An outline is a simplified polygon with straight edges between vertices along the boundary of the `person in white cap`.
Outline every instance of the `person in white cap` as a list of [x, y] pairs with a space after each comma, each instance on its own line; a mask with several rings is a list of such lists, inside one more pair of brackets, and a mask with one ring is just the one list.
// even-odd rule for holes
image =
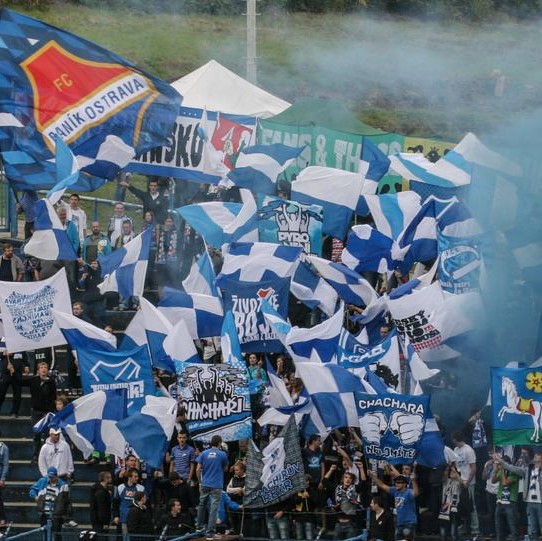
[[71, 479], [74, 469], [73, 459], [70, 447], [61, 434], [61, 428], [50, 428], [49, 435], [40, 451], [38, 459], [38, 465], [41, 475], [45, 477], [49, 468], [54, 467], [57, 469], [59, 478], [68, 481]]

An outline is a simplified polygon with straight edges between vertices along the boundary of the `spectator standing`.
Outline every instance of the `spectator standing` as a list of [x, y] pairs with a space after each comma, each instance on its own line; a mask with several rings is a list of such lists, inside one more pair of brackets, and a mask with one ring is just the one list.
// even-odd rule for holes
[[325, 465], [324, 456], [321, 449], [321, 438], [319, 435], [313, 434], [308, 439], [306, 447], [302, 449], [302, 455], [304, 467], [304, 471], [311, 477], [310, 488], [315, 491], [315, 493], [319, 495], [318, 502], [318, 507], [323, 508], [325, 496], [324, 489], [324, 485]]
[[180, 477], [188, 483], [195, 479], [196, 463], [196, 458], [195, 449], [188, 444], [188, 434], [182, 431], [177, 434], [177, 440], [178, 444], [171, 449], [170, 473], [174, 471], [178, 473]]
[[[9, 470], [9, 449], [5, 442], [0, 441], [0, 527], [6, 526], [6, 517], [3, 499], [3, 491]], [[0, 433], [0, 439], [2, 436], [1, 431]]]
[[113, 216], [109, 220], [107, 234], [110, 240], [111, 245], [114, 246], [117, 239], [122, 233], [122, 224], [126, 221], [132, 222], [132, 229], [133, 227], [133, 221], [130, 217], [126, 215], [125, 210], [125, 205], [121, 201], [117, 201], [114, 205], [114, 212]]
[[[226, 490], [232, 501], [238, 504], [242, 504], [244, 493], [244, 489], [246, 478], [246, 463], [240, 460], [233, 465], [233, 475], [228, 483]], [[233, 514], [231, 522], [233, 530], [237, 533], [241, 533], [241, 525], [238, 514]]]
[[305, 490], [298, 492], [294, 498], [294, 516], [295, 534], [297, 540], [311, 540], [314, 538], [315, 524], [315, 516], [313, 512], [315, 510], [317, 501], [314, 497], [314, 493], [311, 493], [310, 485], [311, 475], [305, 475]]
[[82, 299], [86, 307], [83, 312], [94, 325], [101, 327], [105, 327], [105, 301], [104, 296], [100, 291], [98, 286], [102, 281], [100, 265], [98, 261], [94, 260], [89, 265], [85, 265], [81, 278], [80, 283], [83, 287], [84, 291], [82, 295]]
[[334, 532], [334, 540], [345, 539], [355, 536], [355, 520], [358, 498], [355, 486], [356, 479], [353, 473], [345, 472], [342, 477], [341, 483], [336, 487], [334, 496], [335, 502], [333, 506], [334, 510], [338, 512]]
[[[39, 479], [31, 488], [28, 495], [37, 503], [40, 514], [40, 525], [45, 525], [49, 519], [52, 523], [52, 532], [60, 532], [65, 518], [71, 513], [71, 503], [68, 483], [59, 478], [56, 468], [50, 467], [47, 471], [45, 476]], [[75, 523], [66, 523], [71, 526], [78, 525]]]
[[92, 262], [97, 260], [99, 256], [104, 256], [109, 254], [112, 250], [111, 243], [107, 235], [100, 232], [100, 221], [91, 221], [91, 233], [85, 237], [82, 247], [82, 258], [85, 263], [89, 264]]
[[414, 473], [411, 474], [412, 489], [407, 488], [408, 480], [405, 476], [401, 475], [394, 478], [394, 486], [389, 486], [379, 479], [373, 470], [369, 470], [369, 474], [380, 489], [389, 494], [394, 498], [396, 514], [396, 539], [413, 539], [417, 524], [416, 503], [415, 499], [419, 494], [418, 484]]
[[18, 418], [21, 404], [23, 376], [29, 374], [29, 369], [25, 353], [19, 353], [11, 354], [5, 351], [0, 354], [0, 410], [7, 394], [8, 387], [11, 387], [13, 395], [12, 407], [9, 415]]
[[384, 501], [380, 495], [374, 495], [371, 499], [370, 503], [371, 513], [369, 535], [369, 539], [379, 539], [383, 541], [394, 541], [395, 536], [394, 517], [384, 506]]
[[506, 537], [506, 531], [503, 527], [503, 519], [506, 521], [510, 535], [512, 541], [519, 541], [518, 516], [517, 517], [518, 509], [517, 507], [518, 495], [519, 475], [503, 468], [504, 463], [510, 465], [510, 460], [508, 456], [504, 456], [498, 459], [495, 469], [493, 473], [492, 481], [499, 483], [495, 513], [495, 528], [497, 541], [505, 541]]
[[209, 509], [206, 534], [208, 539], [214, 539], [216, 535], [216, 526], [218, 511], [224, 483], [224, 474], [227, 470], [228, 466], [228, 455], [221, 449], [222, 439], [218, 434], [211, 437], [211, 447], [202, 452], [197, 458], [196, 474], [197, 474], [200, 486], [200, 497], [197, 515], [197, 529], [203, 528], [207, 500], [209, 500]]
[[[55, 381], [49, 375], [49, 368], [47, 363], [43, 361], [38, 363], [36, 376], [30, 378], [27, 382], [23, 381], [23, 385], [27, 385], [30, 387], [31, 405], [31, 422], [33, 426], [44, 417], [47, 413], [55, 411], [56, 389]], [[42, 441], [42, 433], [36, 433], [34, 436], [34, 448], [32, 462], [37, 461]]]
[[112, 507], [112, 474], [108, 471], [101, 471], [98, 476], [98, 481], [91, 487], [90, 494], [90, 518], [92, 529], [99, 534], [108, 533], [112, 517], [111, 515]]
[[460, 458], [456, 462], [456, 466], [461, 476], [462, 484], [467, 490], [472, 510], [466, 521], [467, 534], [478, 535], [479, 531], [479, 524], [475, 498], [476, 470], [476, 456], [474, 450], [465, 441], [464, 435], [460, 432], [455, 432], [452, 436], [452, 440], [455, 446], [454, 453]]
[[[174, 471], [171, 471], [167, 479], [159, 479], [156, 483], [156, 487], [163, 496], [166, 502], [177, 500], [180, 502], [182, 509], [186, 511], [193, 507], [194, 501], [191, 488], [185, 480], [180, 478], [179, 474]], [[190, 517], [188, 524], [192, 525], [192, 520]]]
[[130, 541], [148, 541], [149, 537], [154, 533], [154, 527], [150, 511], [147, 506], [147, 497], [144, 491], [137, 491], [134, 496], [132, 506], [128, 512], [126, 526]]
[[148, 211], [152, 211], [158, 224], [163, 224], [166, 218], [169, 206], [168, 197], [160, 194], [157, 180], [150, 180], [149, 182], [147, 191], [141, 190], [130, 185], [127, 179], [119, 183], [119, 185], [128, 188], [136, 197], [142, 201], [143, 205], [143, 215]]
[[134, 503], [134, 499], [137, 493], [144, 493], [144, 489], [143, 485], [139, 484], [139, 472], [135, 469], [130, 469], [128, 472], [128, 476], [126, 482], [119, 485], [115, 491], [113, 498], [113, 513], [114, 517], [113, 522], [121, 525], [123, 535], [126, 537], [128, 533], [127, 524], [128, 516], [130, 509]]
[[24, 267], [21, 259], [14, 254], [14, 249], [12, 243], [6, 242], [2, 243], [3, 252], [0, 258], [0, 281], [15, 282], [22, 281], [24, 273]]
[[461, 477], [454, 464], [449, 464], [444, 473], [444, 478], [442, 486], [442, 495], [440, 511], [438, 517], [439, 523], [440, 537], [441, 541], [457, 540], [458, 530], [458, 518], [460, 506], [461, 488], [462, 488]]
[[69, 196], [69, 203], [65, 203], [64, 201], [60, 200], [59, 204], [67, 210], [67, 217], [75, 226], [77, 230], [80, 243], [81, 245], [83, 243], [86, 236], [87, 228], [87, 217], [85, 211], [79, 206], [80, 200], [80, 195], [74, 193]]
[[24, 214], [25, 218], [24, 234], [25, 242], [32, 236], [35, 218], [34, 205], [37, 202], [38, 198], [36, 191], [32, 190], [23, 190], [20, 195], [19, 199], [16, 203], [16, 208], [17, 214]]
[[180, 269], [179, 250], [180, 245], [179, 238], [179, 234], [172, 216], [168, 215], [162, 225], [158, 227], [156, 249], [155, 266], [158, 284], [160, 286], [178, 287], [180, 283], [180, 277], [179, 273]]
[[38, 459], [38, 466], [41, 474], [45, 477], [49, 468], [54, 467], [57, 471], [60, 478], [65, 481], [69, 481], [74, 471], [73, 459], [70, 447], [61, 435], [61, 428], [49, 428], [49, 436], [46, 440], [40, 451]]
[[126, 220], [122, 222], [121, 233], [116, 239], [112, 246], [114, 251], [115, 250], [122, 247], [129, 242], [135, 237], [133, 230], [133, 222], [130, 220]]

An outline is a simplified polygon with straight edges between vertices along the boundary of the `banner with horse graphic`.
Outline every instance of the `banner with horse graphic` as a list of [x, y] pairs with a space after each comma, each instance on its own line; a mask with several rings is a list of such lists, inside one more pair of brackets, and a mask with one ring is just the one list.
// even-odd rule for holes
[[494, 445], [532, 445], [542, 441], [541, 421], [542, 411], [542, 369], [538, 368], [491, 368], [491, 390], [493, 439]]

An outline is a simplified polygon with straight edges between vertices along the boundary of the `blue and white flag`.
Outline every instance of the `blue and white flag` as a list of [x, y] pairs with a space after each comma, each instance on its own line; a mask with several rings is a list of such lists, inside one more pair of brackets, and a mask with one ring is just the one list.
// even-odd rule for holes
[[62, 138], [57, 136], [55, 139], [55, 149], [56, 171], [57, 182], [53, 188], [48, 192], [46, 197], [54, 206], [63, 195], [67, 188], [72, 186], [78, 181], [80, 169], [76, 159], [72, 152]]
[[7, 350], [12, 353], [31, 350], [65, 344], [66, 340], [53, 317], [52, 310], [68, 313], [72, 311], [69, 289], [65, 270], [63, 267], [53, 276], [45, 280], [34, 282], [0, 282], [0, 308], [4, 330], [3, 331]]
[[333, 316], [319, 324], [309, 328], [293, 327], [286, 337], [286, 345], [294, 352], [296, 361], [304, 361], [328, 363], [337, 363], [337, 349], [341, 332], [344, 316], [344, 303], [341, 302], [337, 310]]
[[338, 238], [344, 239], [346, 235], [363, 186], [364, 178], [361, 174], [332, 168], [317, 166], [309, 166], [301, 171], [291, 187], [291, 196], [292, 200], [308, 205], [317, 205], [323, 207], [323, 233]]
[[265, 300], [283, 317], [287, 317], [288, 307], [289, 279], [282, 278], [267, 281], [253, 282], [246, 282], [234, 280], [222, 280], [221, 285], [223, 289], [224, 309], [233, 313], [239, 341], [243, 352], [257, 351], [262, 352], [283, 352], [283, 346], [277, 334], [264, 317], [262, 310], [262, 304]]
[[297, 362], [296, 367], [296, 373], [303, 381], [305, 387], [319, 413], [324, 425], [330, 429], [342, 427], [355, 427], [359, 425], [354, 396], [354, 392], [362, 391], [362, 384], [359, 378], [347, 370], [333, 363]]
[[337, 353], [339, 365], [349, 370], [360, 377], [364, 377], [367, 370], [371, 370], [381, 379], [385, 386], [396, 392], [402, 392], [401, 378], [399, 345], [396, 331], [390, 332], [387, 336], [377, 342], [363, 344], [354, 336], [345, 329], [342, 330]]
[[399, 248], [390, 237], [384, 235], [367, 224], [353, 226], [352, 228], [341, 256], [342, 262], [349, 268], [358, 273], [365, 271], [372, 271], [383, 273], [395, 270], [398, 267], [405, 272], [409, 272], [410, 264], [404, 268], [402, 264], [402, 255], [394, 251], [394, 247]]
[[226, 241], [224, 232], [224, 228], [234, 220], [241, 210], [242, 204], [236, 203], [212, 201], [188, 205], [176, 209], [176, 212], [199, 234], [203, 237], [206, 243], [216, 248], [220, 248]]
[[239, 189], [243, 204], [237, 216], [228, 224], [224, 227], [225, 243], [238, 242], [256, 242], [259, 240], [257, 206], [254, 196], [250, 190], [244, 189]]
[[410, 343], [408, 338], [406, 335], [401, 343], [404, 355], [407, 360], [411, 376], [417, 383], [431, 378], [440, 373], [440, 369], [430, 369], [421, 358]]
[[393, 194], [388, 194], [364, 196], [370, 213], [374, 221], [376, 229], [381, 233], [397, 241], [400, 234], [415, 216], [421, 207], [421, 199], [419, 195], [412, 191], [405, 191]]
[[311, 309], [318, 308], [330, 318], [335, 312], [338, 297], [336, 291], [323, 279], [314, 272], [306, 262], [300, 261], [296, 270], [292, 278], [290, 288], [293, 295]]
[[377, 299], [378, 295], [370, 283], [357, 273], [347, 267], [347, 266], [314, 256], [309, 256], [308, 259], [314, 266], [318, 272], [346, 303], [364, 307], [369, 305]]
[[292, 497], [299, 492], [305, 490], [305, 475], [299, 440], [299, 435], [294, 417], [292, 415], [280, 433], [260, 452], [254, 443], [250, 440], [247, 455], [246, 476], [243, 500], [243, 507], [248, 509], [253, 508], [262, 509]]
[[153, 468], [158, 469], [162, 467], [166, 452], [174, 430], [177, 412], [177, 403], [175, 399], [168, 397], [160, 397], [149, 395], [145, 397], [145, 403], [138, 412], [117, 423], [117, 428], [128, 444], [135, 452], [140, 459]]
[[155, 393], [155, 388], [152, 368], [147, 346], [143, 345], [131, 351], [122, 351], [110, 352], [79, 348], [77, 352], [82, 384], [85, 394], [100, 390], [127, 389], [128, 413], [130, 415], [140, 410], [144, 403], [146, 395]]
[[302, 248], [289, 246], [284, 246], [270, 243], [257, 242], [253, 243], [231, 243], [223, 253], [224, 260], [221, 272], [217, 278], [217, 285], [222, 288], [221, 281], [225, 279], [247, 282], [253, 282], [266, 281], [278, 278], [289, 278], [295, 270]]
[[102, 390], [89, 393], [75, 400], [53, 415], [49, 422], [49, 426], [62, 428], [86, 459], [94, 450], [119, 456], [124, 456], [126, 449], [126, 443], [121, 433], [117, 427], [117, 422], [127, 417], [127, 398], [125, 389], [116, 389], [114, 390]]
[[270, 145], [257, 145], [246, 147], [239, 153], [234, 169], [227, 174], [227, 178], [236, 186], [250, 189], [252, 192], [275, 195], [276, 191], [276, 184], [278, 176], [301, 154], [305, 147], [296, 148], [277, 143]]
[[520, 177], [523, 173], [519, 166], [485, 147], [472, 133], [468, 133], [454, 149], [447, 153], [435, 163], [431, 162], [420, 153], [401, 153], [390, 156], [391, 168], [405, 178], [443, 187], [455, 187], [469, 184], [477, 167], [480, 167], [497, 171], [504, 175], [512, 177]]
[[182, 284], [185, 291], [190, 294], [196, 293], [197, 294], [210, 295], [215, 297], [219, 297], [219, 291], [215, 283], [216, 277], [213, 265], [209, 254], [206, 249], [194, 262], [187, 277], [183, 280]]
[[[382, 177], [388, 172], [390, 165], [390, 159], [367, 137], [363, 137], [360, 159], [360, 164], [364, 165], [363, 170], [366, 169], [365, 180], [362, 190], [362, 194], [373, 195], [377, 193], [378, 185]], [[360, 208], [359, 204], [362, 198], [360, 197], [357, 210], [358, 214]]]
[[443, 290], [450, 293], [459, 294], [480, 290], [480, 274], [482, 263], [480, 247], [480, 239], [475, 237], [451, 237], [438, 232], [438, 249], [439, 253], [438, 272], [438, 277]]
[[241, 352], [233, 315], [228, 311], [224, 318], [221, 343], [224, 360], [222, 364], [211, 365], [202, 363], [196, 364], [176, 362], [180, 393], [180, 402], [186, 410], [187, 427], [193, 439], [208, 442], [214, 434], [219, 434], [224, 441], [233, 441], [252, 437], [252, 422], [249, 391], [245, 365]]
[[109, 291], [118, 292], [122, 299], [132, 296], [142, 297], [146, 275], [151, 242], [152, 233], [151, 229], [147, 229], [139, 235], [120, 248], [108, 255], [99, 257], [102, 275], [105, 279], [98, 285], [99, 289], [102, 294]]
[[135, 349], [136, 347], [146, 345], [147, 341], [144, 318], [143, 314], [141, 310], [137, 310], [131, 320], [124, 332], [124, 336], [118, 348], [121, 351], [129, 351]]
[[272, 196], [265, 196], [262, 201], [258, 213], [258, 219], [259, 241], [302, 247], [306, 254], [322, 255], [322, 238], [323, 208], [317, 205], [306, 205]]
[[207, 295], [191, 294], [171, 288], [165, 287], [163, 291], [163, 296], [158, 305], [159, 310], [165, 315], [169, 322], [173, 325], [180, 319], [184, 320], [187, 326], [190, 335], [193, 339], [220, 336], [224, 316], [224, 312], [220, 298]]
[[0, 91], [4, 121], [0, 138], [0, 148], [7, 177], [16, 189], [49, 189], [57, 183], [54, 159], [54, 137], [60, 137], [70, 146], [85, 174], [74, 187], [77, 191], [91, 191], [103, 184], [103, 179], [112, 179], [135, 155], [165, 143], [174, 125], [182, 98], [171, 85], [147, 74], [130, 62], [82, 38], [34, 19], [3, 8], [0, 17], [0, 33], [2, 40], [0, 51], [1, 78]]
[[69, 261], [77, 259], [77, 255], [59, 218], [51, 202], [47, 199], [37, 200], [34, 206], [35, 217], [34, 224], [34, 232], [24, 247], [24, 253], [45, 260], [64, 260]]
[[164, 340], [171, 334], [173, 326], [163, 314], [151, 303], [143, 297], [140, 300], [140, 309], [143, 315], [148, 346], [153, 366], [158, 369], [164, 370], [173, 374], [175, 373], [175, 366], [172, 358], [168, 355], [164, 349]]
[[391, 464], [412, 463], [416, 460], [417, 452], [425, 429], [425, 425], [429, 410], [429, 397], [394, 394], [385, 394], [373, 395], [365, 393], [355, 393], [356, 403], [363, 442], [363, 451], [365, 456], [370, 459], [385, 460]]
[[[164, 340], [163, 344], [163, 348], [166, 354], [174, 361], [194, 363], [201, 362], [198, 352], [184, 320], [179, 319], [175, 325], [173, 325], [171, 331]], [[176, 371], [175, 367], [174, 374]]]
[[107, 351], [115, 351], [117, 348], [117, 341], [115, 335], [78, 318], [70, 313], [63, 313], [53, 309], [51, 312], [54, 319], [61, 331], [70, 347], [75, 350], [79, 348], [96, 349]]

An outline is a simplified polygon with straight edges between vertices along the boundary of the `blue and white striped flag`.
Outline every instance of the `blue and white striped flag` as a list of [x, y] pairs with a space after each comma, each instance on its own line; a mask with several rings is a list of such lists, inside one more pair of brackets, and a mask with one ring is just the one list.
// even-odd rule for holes
[[224, 315], [222, 304], [220, 298], [207, 295], [195, 294], [191, 294], [171, 288], [165, 287], [163, 291], [163, 296], [157, 307], [173, 325], [180, 319], [184, 320], [186, 324], [190, 335], [193, 339], [220, 336], [221, 332]]
[[166, 354], [175, 361], [191, 363], [199, 363], [201, 361], [193, 340], [183, 319], [179, 319], [175, 325], [173, 325], [171, 331], [164, 340], [163, 347]]
[[219, 291], [215, 283], [216, 277], [213, 265], [209, 254], [206, 249], [194, 262], [187, 277], [183, 280], [182, 284], [185, 291], [190, 294], [194, 293], [219, 297]]
[[46, 260], [73, 260], [77, 259], [77, 255], [57, 214], [51, 202], [46, 198], [37, 201], [34, 206], [35, 217], [34, 226], [34, 231], [32, 236], [24, 247], [25, 254]]
[[336, 312], [333, 316], [321, 323], [310, 328], [293, 327], [286, 337], [286, 344], [295, 354], [294, 361], [303, 361], [329, 363], [337, 363], [337, 349], [341, 333], [344, 316], [344, 303], [341, 302]]
[[323, 209], [323, 233], [334, 237], [343, 239], [346, 235], [360, 196], [365, 178], [362, 174], [327, 167], [315, 166], [310, 166], [301, 171], [291, 187], [291, 199], [300, 203], [311, 205], [320, 205]]
[[270, 243], [257, 242], [253, 243], [233, 243], [227, 246], [223, 254], [224, 260], [221, 272], [217, 278], [219, 288], [221, 279], [227, 279], [248, 282], [256, 282], [272, 280], [278, 278], [289, 278], [295, 270], [303, 248]]
[[50, 311], [54, 320], [60, 329], [70, 347], [76, 350], [81, 347], [88, 349], [111, 351], [115, 351], [117, 347], [116, 337], [112, 334], [89, 323], [71, 314], [60, 312], [54, 309]]
[[303, 381], [305, 387], [317, 409], [325, 426], [332, 429], [346, 426], [355, 427], [359, 426], [354, 393], [362, 390], [362, 384], [359, 378], [345, 369], [332, 363], [296, 362], [296, 372]]
[[116, 389], [114, 390], [102, 390], [89, 393], [73, 401], [53, 416], [49, 421], [49, 426], [57, 426], [62, 428], [86, 458], [95, 450], [120, 456], [125, 455], [126, 443], [116, 424], [127, 416], [127, 396], [126, 389]]
[[151, 303], [143, 297], [140, 300], [140, 310], [143, 315], [144, 323], [151, 360], [154, 367], [175, 374], [175, 366], [173, 360], [166, 352], [164, 348], [164, 341], [172, 332], [173, 326], [163, 314]]
[[258, 193], [276, 195], [276, 184], [278, 176], [301, 154], [305, 147], [294, 148], [280, 143], [270, 145], [255, 145], [244, 148], [239, 154], [234, 169], [227, 174], [227, 178], [236, 186], [249, 189], [253, 192]]
[[171, 438], [174, 430], [177, 411], [177, 401], [172, 398], [147, 395], [143, 406], [140, 411], [117, 423], [117, 427], [123, 437], [139, 458], [153, 468], [160, 469], [162, 465]]
[[56, 171], [57, 183], [47, 194], [47, 198], [54, 206], [63, 195], [67, 188], [72, 186], [78, 181], [80, 168], [74, 155], [66, 143], [58, 136], [55, 139], [55, 153]]
[[397, 241], [400, 234], [418, 212], [421, 206], [421, 199], [419, 195], [411, 190], [392, 194], [374, 195], [364, 196], [366, 202], [371, 215], [374, 221], [376, 229], [381, 233]]
[[309, 261], [312, 263], [318, 272], [331, 286], [346, 303], [358, 306], [368, 306], [378, 298], [378, 295], [370, 283], [357, 273], [350, 269], [344, 265], [314, 256], [308, 256]]
[[98, 285], [99, 289], [102, 294], [109, 291], [118, 292], [123, 299], [132, 296], [142, 297], [146, 275], [151, 242], [152, 233], [151, 229], [147, 229], [139, 235], [120, 248], [108, 255], [99, 257], [102, 275], [104, 278], [103, 282]]
[[337, 293], [328, 283], [314, 272], [306, 262], [300, 261], [298, 266], [292, 278], [290, 289], [293, 295], [311, 309], [318, 308], [329, 317], [334, 314], [337, 302]]

